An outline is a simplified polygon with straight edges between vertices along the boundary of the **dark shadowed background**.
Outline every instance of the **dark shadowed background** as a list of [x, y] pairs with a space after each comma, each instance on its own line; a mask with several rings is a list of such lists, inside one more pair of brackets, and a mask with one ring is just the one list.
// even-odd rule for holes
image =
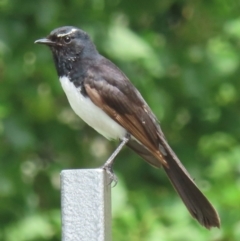
[[240, 3], [236, 1], [215, 0], [211, 1], [171, 0], [134, 1], [124, 0], [106, 0], [40, 1], [0, 0], [0, 241], [59, 241], [61, 236], [59, 174], [62, 169], [98, 167], [103, 164], [118, 143], [110, 143], [82, 122], [72, 111], [62, 90], [57, 77], [50, 52], [46, 47], [32, 44], [37, 39], [46, 36], [54, 28], [66, 25], [77, 26], [88, 32], [94, 41], [100, 53], [109, 58], [121, 68], [140, 91], [160, 121], [163, 130], [169, 142], [198, 184], [220, 213], [222, 224], [221, 229], [206, 230], [192, 219], [167, 179], [163, 171], [152, 168], [126, 147], [118, 156], [114, 167], [119, 179], [117, 187], [113, 189], [113, 241], [201, 241], [205, 240], [218, 241], [229, 241], [240, 240], [240, 98], [238, 93], [240, 89], [240, 24], [239, 10]]

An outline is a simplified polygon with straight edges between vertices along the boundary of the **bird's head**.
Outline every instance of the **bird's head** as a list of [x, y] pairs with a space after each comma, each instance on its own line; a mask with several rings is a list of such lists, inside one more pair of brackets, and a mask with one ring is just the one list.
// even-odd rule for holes
[[95, 59], [98, 55], [98, 53], [88, 34], [82, 30], [75, 27], [69, 26], [64, 26], [66, 27], [61, 27], [54, 30], [45, 38], [40, 39], [35, 41], [35, 43], [40, 44], [44, 44], [49, 46], [53, 54], [54, 61], [57, 69], [57, 71], [60, 76], [67, 73], [72, 70], [73, 66], [76, 65], [79, 61], [87, 59]]
[[64, 57], [68, 59], [75, 58], [80, 57], [78, 56], [90, 54], [96, 52], [96, 49], [90, 38], [88, 34], [82, 30], [75, 27], [69, 26], [64, 26], [66, 27], [61, 27], [54, 30], [45, 38], [40, 39], [35, 41], [35, 43], [40, 44], [44, 44], [50, 47], [51, 50], [55, 58], [60, 58]]

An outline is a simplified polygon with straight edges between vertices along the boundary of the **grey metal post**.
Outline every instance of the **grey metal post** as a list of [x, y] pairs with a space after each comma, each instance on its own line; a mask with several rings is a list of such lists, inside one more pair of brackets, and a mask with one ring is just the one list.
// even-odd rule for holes
[[61, 172], [61, 197], [62, 219], [62, 241], [111, 241], [111, 185], [109, 185], [109, 177], [103, 169], [81, 169], [79, 170], [65, 170]]

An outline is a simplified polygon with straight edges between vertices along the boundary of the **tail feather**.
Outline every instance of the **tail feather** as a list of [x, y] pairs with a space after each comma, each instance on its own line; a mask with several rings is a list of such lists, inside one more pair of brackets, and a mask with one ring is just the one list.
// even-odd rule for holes
[[[215, 209], [208, 200], [198, 188], [192, 179], [189, 174], [180, 161], [171, 149], [169, 145], [164, 141], [163, 144], [165, 150], [167, 154], [165, 157], [169, 167], [163, 167], [168, 177], [190, 213], [199, 223], [207, 228], [216, 227], [220, 227], [220, 219]], [[137, 142], [133, 140], [131, 140], [126, 144], [146, 161], [157, 168], [161, 167], [159, 160], [152, 155], [147, 149]]]

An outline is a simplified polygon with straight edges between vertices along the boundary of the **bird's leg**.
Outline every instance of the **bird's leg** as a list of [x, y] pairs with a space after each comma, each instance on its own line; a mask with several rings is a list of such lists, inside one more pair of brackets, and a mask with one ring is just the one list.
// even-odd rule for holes
[[124, 137], [123, 138], [118, 146], [112, 154], [105, 163], [102, 168], [106, 170], [106, 171], [109, 175], [110, 179], [110, 185], [113, 181], [114, 183], [113, 187], [116, 186], [117, 182], [117, 178], [113, 171], [113, 166], [114, 160], [117, 155], [121, 150], [125, 144], [129, 141], [130, 137], [130, 135], [128, 132], [127, 135]]

